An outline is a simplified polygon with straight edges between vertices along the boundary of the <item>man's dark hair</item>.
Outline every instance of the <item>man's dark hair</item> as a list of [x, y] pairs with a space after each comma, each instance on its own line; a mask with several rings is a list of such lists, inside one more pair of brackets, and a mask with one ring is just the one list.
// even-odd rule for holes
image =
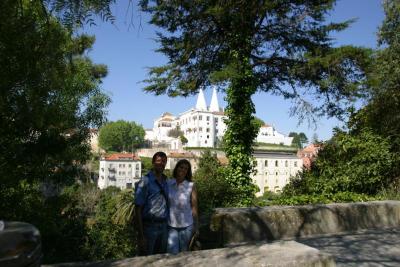
[[152, 158], [152, 163], [154, 163], [157, 157], [166, 158], [167, 158], [167, 156], [164, 152], [160, 151], [159, 151], [155, 153]]

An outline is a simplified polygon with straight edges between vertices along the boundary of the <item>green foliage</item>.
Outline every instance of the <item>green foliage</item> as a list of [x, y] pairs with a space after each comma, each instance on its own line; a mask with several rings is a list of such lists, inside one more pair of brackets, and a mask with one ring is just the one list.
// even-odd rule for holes
[[379, 43], [386, 46], [375, 53], [373, 64], [369, 65], [367, 86], [370, 94], [369, 102], [360, 110], [352, 114], [348, 123], [349, 132], [337, 131], [332, 139], [323, 145], [323, 150], [319, 152], [317, 159], [309, 170], [305, 171], [290, 182], [284, 189], [281, 203], [318, 203], [322, 201], [363, 201], [373, 199], [397, 199], [399, 195], [400, 159], [400, 121], [399, 117], [400, 103], [399, 85], [400, 81], [400, 39], [398, 33], [400, 29], [400, 5], [398, 1], [386, 0], [384, 4], [386, 16], [379, 33]]
[[302, 194], [290, 196], [282, 195], [264, 196], [256, 199], [255, 203], [259, 206], [280, 205], [296, 205], [319, 204], [337, 203], [356, 202], [360, 202], [371, 201], [381, 199], [378, 197], [373, 197], [366, 194], [362, 194], [351, 192], [338, 192], [333, 194]]
[[84, 24], [88, 24], [92, 25], [95, 24], [95, 17], [98, 16], [103, 20], [112, 22], [113, 23], [115, 19], [114, 18], [111, 11], [111, 5], [115, 3], [115, 0], [45, 0], [47, 1], [39, 0], [35, 0], [30, 2], [35, 2], [42, 5], [42, 8], [51, 10], [51, 14], [57, 16], [63, 24], [69, 28], [73, 28], [83, 26]]
[[[173, 96], [195, 94], [201, 86], [216, 83], [224, 84], [246, 74], [237, 71], [235, 63], [237, 55], [245, 57], [238, 60], [248, 60], [251, 69], [253, 86], [258, 90], [273, 93], [298, 100], [299, 105], [306, 108], [302, 111], [315, 112], [327, 112], [332, 115], [344, 111], [339, 106], [353, 97], [359, 96], [359, 90], [363, 85], [358, 82], [365, 77], [362, 72], [369, 64], [370, 50], [349, 46], [332, 48], [329, 33], [343, 30], [352, 22], [334, 23], [326, 22], [326, 16], [334, 5], [335, 0], [311, 1], [245, 1], [205, 1], [188, 3], [184, 1], [159, 1], [143, 0], [139, 2], [143, 10], [152, 14], [151, 23], [163, 29], [158, 36], [160, 47], [158, 51], [166, 55], [169, 61], [166, 65], [149, 69], [150, 78], [146, 80], [149, 84], [144, 90], [158, 94], [166, 94]], [[326, 101], [321, 106], [314, 108], [308, 103], [302, 104], [301, 94], [317, 95]], [[300, 86], [307, 87], [305, 91], [298, 89]]]
[[[94, 216], [87, 221], [87, 240], [83, 248], [88, 257], [92, 260], [119, 259], [126, 257], [133, 256], [135, 252], [135, 244], [134, 240], [135, 234], [132, 223], [129, 210], [132, 205], [129, 204], [129, 196], [130, 198], [130, 202], [133, 202], [133, 196], [132, 191], [122, 192], [117, 188], [110, 187], [102, 191], [95, 210]], [[125, 207], [122, 211], [117, 208]]]
[[181, 135], [180, 138], [182, 144], [184, 145], [188, 143], [188, 142], [187, 138], [183, 135]]
[[252, 123], [253, 123], [255, 128], [257, 129], [257, 134], [261, 126], [265, 125], [265, 122], [261, 119], [255, 116], [254, 117]]
[[95, 65], [84, 55], [94, 42], [93, 37], [74, 35], [53, 18], [48, 16], [37, 1], [25, 1], [20, 5], [19, 1], [5, 0], [0, 3], [0, 65], [9, 67], [1, 69], [0, 87], [2, 91], [0, 98], [0, 160], [2, 164], [0, 171], [0, 185], [5, 186], [17, 185], [21, 180], [34, 181], [39, 180], [52, 181], [56, 183], [71, 183], [78, 174], [80, 164], [85, 162], [89, 156], [89, 128], [101, 126], [105, 119], [105, 110], [110, 100], [100, 89], [101, 79], [107, 74], [104, 66]]
[[133, 147], [137, 148], [144, 143], [145, 130], [142, 126], [137, 124], [134, 122], [129, 122], [122, 120], [117, 120], [119, 121], [107, 123], [100, 128], [99, 135], [99, 146], [108, 151], [118, 151], [118, 152], [131, 150]]
[[178, 125], [177, 127], [168, 131], [167, 135], [170, 137], [178, 138], [179, 137], [183, 136], [183, 132]]
[[226, 171], [225, 167], [221, 166], [215, 154], [212, 154], [208, 149], [202, 153], [202, 155], [199, 161], [199, 167], [193, 178], [198, 192], [199, 204], [199, 211], [202, 215], [211, 213], [215, 207], [223, 207], [236, 206], [239, 200], [236, 189], [230, 185], [226, 178]]
[[292, 146], [294, 146], [298, 148], [298, 149], [302, 149], [304, 145], [308, 143], [308, 139], [304, 132], [298, 133], [294, 132], [290, 132], [289, 135], [289, 137], [293, 137], [292, 144]]
[[[227, 95], [227, 129], [224, 140], [224, 145], [230, 166], [227, 173], [230, 183], [242, 192], [243, 204], [248, 205], [255, 190], [250, 178], [252, 170], [251, 147], [258, 130], [253, 115], [255, 111], [251, 97], [258, 91], [262, 91], [280, 95], [286, 98], [294, 99], [297, 104], [293, 112], [302, 118], [302, 114], [340, 116], [346, 111], [356, 97], [363, 96], [362, 91], [366, 87], [362, 81], [366, 78], [364, 72], [369, 67], [371, 50], [348, 46], [333, 48], [329, 36], [330, 32], [344, 30], [351, 22], [337, 23], [326, 23], [325, 16], [334, 5], [335, 0], [309, 1], [303, 0], [275, 1], [157, 1], [144, 0], [140, 1], [143, 10], [152, 14], [151, 23], [163, 29], [158, 33], [159, 51], [168, 57], [168, 63], [164, 66], [150, 68], [145, 90], [157, 94], [167, 94], [171, 96], [185, 96], [196, 93], [200, 87], [218, 83]], [[317, 96], [320, 107], [304, 101], [304, 95]]]
[[224, 135], [224, 148], [229, 161], [229, 166], [227, 169], [227, 179], [232, 186], [237, 189], [240, 196], [241, 201], [240, 205], [246, 206], [251, 204], [254, 198], [254, 195], [257, 190], [250, 177], [253, 171], [252, 146], [259, 129], [257, 123], [245, 123], [248, 122], [255, 122], [255, 117], [252, 115], [255, 111], [254, 105], [251, 99], [251, 95], [253, 95], [256, 89], [252, 83], [252, 73], [249, 65], [242, 62], [246, 60], [238, 56], [238, 60], [235, 65], [237, 72], [247, 74], [232, 80], [231, 84], [227, 91], [226, 99], [228, 103], [225, 112], [228, 118], [225, 122], [228, 127]]
[[142, 167], [141, 165], [142, 172], [143, 174], [147, 174], [152, 168], [152, 158], [146, 157], [140, 157], [141, 159]]
[[[398, 34], [400, 30], [400, 5], [398, 1], [388, 0], [384, 2], [384, 8], [386, 16], [378, 34], [380, 43], [382, 47], [377, 53], [375, 59], [369, 82], [371, 91], [371, 99], [367, 105], [353, 116], [350, 122], [350, 126], [354, 132], [360, 131], [364, 128], [370, 128], [377, 134], [389, 138], [393, 152], [400, 153], [400, 118], [399, 114], [400, 108], [400, 39]], [[400, 164], [393, 168], [391, 176], [400, 177]]]
[[365, 129], [361, 133], [354, 135], [344, 132], [338, 130], [330, 142], [325, 144], [323, 149], [319, 152], [317, 160], [315, 161], [310, 170], [306, 170], [295, 178], [284, 188], [283, 193], [288, 196], [304, 194], [333, 194], [341, 192], [351, 192], [363, 194], [373, 195], [393, 182], [393, 176], [390, 175], [391, 170], [398, 164], [399, 160], [398, 156], [391, 152], [389, 139], [372, 133], [369, 129]]

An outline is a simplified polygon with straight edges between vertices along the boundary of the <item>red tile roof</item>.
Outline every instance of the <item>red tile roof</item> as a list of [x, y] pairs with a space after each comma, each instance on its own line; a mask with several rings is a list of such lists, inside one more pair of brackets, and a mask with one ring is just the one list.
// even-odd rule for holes
[[130, 153], [116, 153], [114, 154], [108, 155], [103, 158], [106, 160], [110, 160], [108, 161], [115, 160], [140, 160], [140, 158], [134, 154]]

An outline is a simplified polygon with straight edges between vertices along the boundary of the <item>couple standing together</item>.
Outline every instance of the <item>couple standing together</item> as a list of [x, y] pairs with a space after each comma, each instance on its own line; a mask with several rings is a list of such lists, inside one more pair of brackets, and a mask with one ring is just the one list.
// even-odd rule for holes
[[167, 161], [167, 155], [163, 152], [158, 152], [153, 155], [152, 161], [153, 169], [146, 175], [142, 177], [135, 187], [135, 221], [138, 234], [138, 246], [140, 255], [151, 255], [161, 253], [169, 253], [176, 254], [179, 252], [188, 250], [190, 240], [193, 236], [198, 234], [198, 216], [197, 193], [192, 180], [192, 174], [190, 162], [185, 159], [178, 161], [173, 171], [173, 178], [169, 179], [163, 174]]

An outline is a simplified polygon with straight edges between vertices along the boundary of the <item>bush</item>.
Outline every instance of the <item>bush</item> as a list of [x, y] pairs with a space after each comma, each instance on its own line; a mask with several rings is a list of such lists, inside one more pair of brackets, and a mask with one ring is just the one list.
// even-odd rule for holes
[[340, 131], [336, 132], [331, 142], [324, 144], [324, 148], [320, 151], [317, 159], [312, 166], [310, 170], [306, 170], [293, 179], [283, 190], [284, 195], [289, 196], [307, 194], [316, 195], [320, 194], [329, 195], [335, 194], [341, 192], [353, 192], [359, 194], [375, 195], [381, 190], [388, 187], [392, 183], [394, 178], [391, 173], [396, 164], [399, 164], [399, 159], [397, 155], [391, 152], [391, 147], [388, 139], [375, 134], [367, 129], [356, 135], [351, 134]]
[[352, 192], [338, 192], [334, 194], [309, 194], [311, 195], [303, 194], [290, 196], [284, 195], [276, 195], [267, 197], [263, 196], [256, 199], [256, 205], [260, 206], [283, 205], [296, 205], [319, 204], [337, 203], [356, 202], [362, 202], [376, 200], [380, 199], [379, 197], [375, 197], [364, 194], [360, 194]]
[[199, 162], [199, 167], [194, 176], [194, 181], [198, 192], [199, 204], [199, 210], [200, 214], [210, 214], [215, 207], [225, 207], [234, 206], [239, 201], [237, 191], [228, 182], [225, 178], [225, 167], [221, 166], [215, 154], [211, 154], [209, 150], [203, 152]]

